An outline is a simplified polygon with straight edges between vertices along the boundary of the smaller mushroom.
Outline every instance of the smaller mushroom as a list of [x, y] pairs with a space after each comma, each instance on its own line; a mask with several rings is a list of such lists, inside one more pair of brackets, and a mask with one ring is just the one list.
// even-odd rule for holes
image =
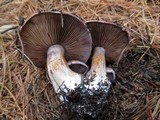
[[[99, 88], [99, 82], [105, 83], [105, 81], [108, 85], [108, 89], [110, 88], [111, 82], [112, 81], [115, 79], [115, 73], [113, 69], [108, 67], [106, 67], [106, 61], [109, 62], [114, 62], [118, 63], [125, 49], [129, 42], [128, 33], [122, 29], [123, 28], [113, 23], [102, 22], [96, 21], [91, 21], [86, 23], [91, 33], [93, 44], [93, 53], [91, 67], [90, 71], [86, 74], [89, 79], [93, 78], [93, 82], [92, 80], [90, 84], [94, 84], [93, 85], [89, 87]], [[109, 74], [113, 75], [112, 76], [112, 78], [108, 79], [109, 78]], [[94, 75], [94, 79], [93, 77]]]
[[[85, 65], [85, 67], [88, 67], [85, 63], [88, 59], [90, 55], [92, 46], [92, 41], [90, 33], [83, 21], [76, 16], [75, 16], [71, 14], [63, 13], [55, 11], [48, 11], [46, 12], [42, 12], [35, 14], [32, 16], [26, 21], [24, 23], [20, 28], [19, 34], [19, 38], [17, 41], [17, 45], [28, 58], [32, 61], [35, 66], [42, 68], [47, 67], [47, 72], [56, 92], [57, 93], [64, 92], [62, 93], [67, 93], [76, 87], [80, 84], [82, 79], [82, 75], [75, 72], [71, 70], [68, 66], [68, 65], [72, 65], [76, 64]], [[64, 100], [61, 95], [60, 98], [62, 101]], [[73, 67], [78, 70], [78, 65], [77, 67]], [[71, 61], [68, 64], [67, 61]]]

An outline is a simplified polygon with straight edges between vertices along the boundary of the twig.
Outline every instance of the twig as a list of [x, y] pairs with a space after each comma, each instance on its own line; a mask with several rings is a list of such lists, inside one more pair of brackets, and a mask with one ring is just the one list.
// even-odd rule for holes
[[26, 59], [27, 57], [27, 59], [33, 66], [35, 71], [37, 71], [35, 65], [34, 64], [27, 55], [25, 55], [18, 47], [17, 49]]
[[14, 0], [6, 0], [0, 4], [0, 7], [9, 3], [13, 1]]
[[17, 29], [18, 27], [19, 26], [15, 26], [10, 28], [9, 28], [1, 32], [1, 34], [3, 34], [11, 30]]
[[152, 116], [155, 116], [160, 106], [160, 97], [159, 99], [154, 110], [152, 114]]
[[147, 113], [149, 120], [154, 120], [152, 116], [152, 112], [149, 104], [149, 98], [150, 97], [146, 96], [146, 100], [147, 108]]

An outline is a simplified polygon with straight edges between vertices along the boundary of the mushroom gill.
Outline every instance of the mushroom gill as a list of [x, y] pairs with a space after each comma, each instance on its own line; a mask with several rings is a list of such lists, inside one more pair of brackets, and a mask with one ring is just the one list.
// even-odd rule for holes
[[[46, 12], [42, 12], [35, 14], [28, 19], [23, 25], [20, 29], [19, 35], [19, 39], [22, 39], [17, 41], [17, 47], [18, 45], [20, 49], [22, 49], [24, 53], [28, 56], [35, 65], [35, 66], [44, 68], [46, 66], [47, 52], [47, 51], [49, 47], [55, 44], [59, 44], [60, 45], [64, 48], [65, 52], [65, 58], [67, 61], [72, 60], [78, 60], [84, 62], [86, 62], [90, 56], [92, 44], [91, 38], [88, 30], [86, 26], [81, 19], [71, 14], [63, 13], [55, 11], [48, 11]], [[20, 42], [22, 40], [23, 48]]]
[[106, 52], [105, 53], [106, 61], [111, 63], [114, 62], [118, 63], [121, 58], [122, 55], [125, 49], [129, 42], [129, 37], [127, 32], [121, 26], [114, 23], [111, 23], [103, 21], [99, 21], [93, 20], [94, 21], [90, 21], [86, 22], [87, 25], [92, 37], [93, 45], [93, 51], [95, 47], [100, 47], [104, 48]]

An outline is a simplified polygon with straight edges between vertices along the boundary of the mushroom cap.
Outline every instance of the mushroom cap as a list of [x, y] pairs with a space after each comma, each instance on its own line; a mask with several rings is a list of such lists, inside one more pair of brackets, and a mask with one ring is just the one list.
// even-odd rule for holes
[[20, 28], [19, 33], [19, 38], [16, 43], [17, 43], [17, 47], [19, 47], [25, 55], [27, 55], [34, 64], [34, 65], [43, 69], [46, 65], [47, 51], [49, 47], [55, 44], [58, 44], [62, 46], [65, 50], [65, 56], [66, 60], [79, 60], [83, 62], [87, 61], [90, 55], [92, 47], [92, 41], [90, 33], [87, 27], [83, 21], [76, 16], [71, 14], [63, 13], [56, 11], [44, 11], [35, 14], [28, 19]]
[[99, 21], [93, 20], [94, 21], [90, 21], [86, 22], [86, 23], [91, 34], [93, 43], [92, 46], [93, 48], [98, 47], [103, 47], [106, 51], [106, 61], [111, 63], [115, 62], [118, 63], [125, 49], [129, 42], [129, 37], [127, 31], [126, 31], [120, 26], [114, 23], [111, 23], [103, 21]]

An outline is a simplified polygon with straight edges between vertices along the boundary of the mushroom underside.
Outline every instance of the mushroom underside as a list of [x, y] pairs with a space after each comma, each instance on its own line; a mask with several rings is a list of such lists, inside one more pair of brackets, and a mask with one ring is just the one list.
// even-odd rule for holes
[[83, 21], [76, 16], [71, 14], [63, 13], [56, 11], [43, 11], [35, 14], [25, 21], [23, 25], [19, 27], [18, 38], [16, 42], [18, 48], [32, 61], [35, 66], [41, 68], [46, 68], [47, 51], [50, 46], [57, 44], [63, 46], [65, 54], [64, 55], [67, 61], [73, 60], [77, 60], [81, 61], [85, 63], [88, 59], [90, 55], [91, 51], [92, 41], [90, 33]]

